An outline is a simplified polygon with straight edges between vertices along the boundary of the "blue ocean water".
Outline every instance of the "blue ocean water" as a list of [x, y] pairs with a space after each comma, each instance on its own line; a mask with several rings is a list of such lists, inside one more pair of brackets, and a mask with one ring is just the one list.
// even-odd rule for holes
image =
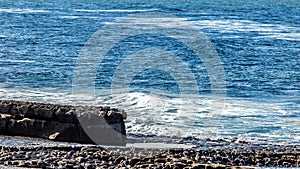
[[[72, 79], [77, 59], [89, 38], [98, 30], [106, 24], [120, 17], [152, 11], [170, 14], [183, 19], [197, 27], [205, 34], [215, 48], [222, 63], [226, 80], [226, 97], [225, 106], [222, 112], [216, 116], [210, 116], [213, 101], [209, 76], [204, 66], [189, 50], [181, 49], [182, 43], [165, 37], [149, 36], [136, 36], [129, 38], [115, 46], [105, 57], [98, 69], [96, 80], [96, 104], [123, 108], [128, 112], [127, 127], [129, 133], [204, 137], [236, 137], [244, 139], [263, 139], [271, 141], [294, 142], [300, 143], [300, 9], [300, 2], [296, 0], [275, 1], [271, 3], [261, 0], [256, 0], [251, 2], [237, 1], [185, 1], [181, 0], [171, 1], [104, 1], [66, 1], [62, 0], [44, 1], [18, 1], [2, 0], [0, 4], [0, 93], [1, 99], [11, 99], [70, 104], [75, 104], [72, 99]], [[176, 95], [180, 93], [180, 89], [174, 78], [169, 74], [159, 69], [146, 69], [136, 74], [130, 85], [131, 93], [125, 96], [120, 93], [105, 92], [111, 88], [111, 79], [117, 66], [126, 52], [132, 53], [137, 51], [136, 45], [144, 48], [156, 46], [173, 51], [180, 51], [176, 54], [187, 58], [186, 62], [193, 66], [192, 71], [199, 87], [199, 99], [180, 100]], [[184, 108], [192, 104], [197, 104], [197, 110]], [[138, 63], [143, 62], [143, 58], [131, 61]], [[179, 108], [186, 115], [178, 115]], [[169, 65], [175, 69], [177, 65]]]

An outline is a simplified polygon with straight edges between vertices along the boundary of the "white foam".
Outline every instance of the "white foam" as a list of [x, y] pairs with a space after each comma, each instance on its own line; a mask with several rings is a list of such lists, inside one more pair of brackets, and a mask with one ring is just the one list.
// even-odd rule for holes
[[[159, 94], [154, 93], [150, 94], [135, 92], [127, 94], [115, 92], [111, 94], [111, 91], [101, 91], [99, 96], [98, 94], [95, 100], [82, 97], [83, 102], [74, 102], [74, 96], [72, 96], [72, 91], [68, 90], [64, 91], [55, 91], [58, 89], [12, 89], [0, 88], [0, 95], [1, 99], [10, 100], [17, 100], [41, 102], [45, 102], [58, 104], [73, 105], [84, 103], [92, 105], [116, 107], [125, 109], [128, 115], [126, 122], [127, 133], [144, 134], [150, 134], [166, 136], [179, 136], [183, 137], [192, 136], [204, 138], [213, 137], [229, 137], [233, 135], [245, 138], [266, 138], [293, 141], [294, 138], [299, 140], [300, 124], [295, 117], [289, 118], [287, 115], [295, 113], [290, 111], [281, 103], [256, 102], [247, 100], [235, 99], [232, 98], [227, 100], [225, 108], [222, 113], [210, 116], [211, 107], [213, 102], [213, 98], [209, 96], [201, 96], [199, 100], [194, 100], [194, 98], [182, 100], [178, 97]], [[271, 133], [256, 133], [259, 127], [280, 127]], [[184, 112], [177, 112], [182, 105], [184, 107], [179, 110]], [[197, 107], [186, 106], [191, 104]], [[250, 134], [246, 132], [253, 130]]]
[[184, 18], [170, 17], [154, 17], [150, 15], [147, 17], [148, 16], [140, 17], [131, 17], [129, 16], [123, 19], [122, 22], [110, 23], [112, 22], [105, 22], [106, 25], [108, 25], [112, 24], [118, 26], [119, 23], [121, 27], [122, 26], [125, 26], [123, 25], [129, 23], [128, 27], [129, 26], [135, 25], [139, 27], [140, 29], [142, 24], [143, 25], [148, 28], [154, 27], [153, 28], [153, 29], [157, 29], [158, 27], [169, 28], [179, 28], [177, 29], [184, 28], [195, 28], [193, 24], [189, 24], [191, 23], [186, 21], [188, 20]]
[[33, 63], [36, 61], [30, 60], [13, 60], [7, 59], [5, 60], [0, 60], [0, 62], [5, 62], [18, 63]]
[[296, 140], [300, 140], [300, 136], [295, 136], [294, 139]]
[[123, 12], [127, 13], [134, 12], [144, 12], [149, 11], [153, 11], [156, 9], [149, 9], [151, 10], [147, 9], [148, 10], [140, 9], [131, 10], [127, 9], [128, 10], [124, 9], [118, 9], [102, 10], [96, 10], [80, 9], [75, 9], [75, 11], [80, 12], [94, 13], [105, 12]]
[[0, 13], [20, 13], [18, 14], [25, 13], [46, 13], [51, 12], [47, 10], [35, 9], [31, 9], [27, 8], [23, 9], [19, 8], [11, 8], [9, 9], [0, 9]]
[[72, 100], [73, 100], [70, 92], [64, 91], [66, 92], [54, 92], [54, 90], [48, 89], [39, 90], [39, 89], [14, 89], [0, 88], [0, 98], [4, 100], [15, 100], [24, 101], [41, 102], [45, 102], [57, 104], [72, 104]]
[[268, 34], [265, 36], [263, 37], [268, 38], [272, 38], [284, 40], [295, 41], [300, 41], [300, 33], [274, 33], [270, 35]]
[[[256, 22], [248, 20], [241, 20], [231, 19], [227, 20], [204, 20], [196, 21], [193, 23], [203, 29], [216, 29], [220, 31], [222, 33], [228, 33], [249, 32], [256, 32], [262, 36], [256, 37], [259, 38], [272, 38], [284, 40], [299, 41], [300, 41], [300, 33], [296, 33], [300, 31], [299, 27], [295, 27], [278, 24], [268, 24]], [[232, 36], [237, 36], [236, 34]]]
[[76, 19], [80, 18], [91, 19], [96, 19], [100, 17], [92, 16], [86, 16], [72, 15], [65, 15], [63, 16], [59, 16], [59, 18], [66, 19]]
[[250, 116], [260, 115], [264, 115], [266, 116], [270, 114], [270, 113], [273, 114], [277, 113], [281, 114], [285, 114], [286, 112], [282, 107], [276, 104], [266, 103], [262, 102], [260, 103], [242, 100], [231, 99], [227, 99], [226, 104], [226, 108], [221, 115], [224, 116], [245, 116], [252, 115]]

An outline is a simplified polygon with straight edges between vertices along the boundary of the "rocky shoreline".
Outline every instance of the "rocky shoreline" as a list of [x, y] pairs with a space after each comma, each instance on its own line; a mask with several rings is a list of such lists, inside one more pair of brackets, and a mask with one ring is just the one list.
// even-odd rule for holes
[[267, 167], [271, 168], [284, 167], [300, 167], [300, 145], [292, 145], [256, 144], [248, 142], [239, 142], [219, 140], [205, 140], [203, 145], [199, 145], [195, 148], [185, 149], [165, 149], [154, 151], [149, 149], [125, 147], [105, 148], [95, 145], [73, 145], [39, 146], [0, 146], [0, 165], [7, 167], [14, 166], [26, 168], [56, 168], [83, 169], [106, 168], [155, 168], [178, 169], [182, 168], [189, 169], [207, 169], [214, 168], [218, 169], [235, 168], [244, 168]]
[[[29, 168], [47, 168], [52, 169], [56, 168], [83, 169], [106, 168], [136, 168], [197, 169], [208, 169], [213, 168], [217, 169], [236, 168], [275, 167], [300, 167], [300, 145], [286, 144], [277, 144], [265, 142], [249, 142], [236, 139], [198, 140], [195, 138], [184, 138], [168, 139], [177, 144], [193, 145], [193, 148], [182, 148], [154, 149], [142, 147], [131, 147], [127, 145], [138, 143], [145, 143], [150, 140], [164, 140], [155, 136], [132, 135], [127, 137], [133, 137], [133, 140], [126, 138], [126, 134], [124, 121], [126, 114], [124, 111], [107, 107], [77, 106], [64, 106], [51, 104], [0, 100], [0, 131], [1, 135], [36, 137], [48, 139], [48, 141], [42, 139], [29, 141], [30, 144], [7, 144], [24, 138], [12, 137], [5, 137], [0, 145], [0, 168], [6, 167], [10, 168], [14, 167]], [[98, 140], [97, 144], [108, 145], [115, 145], [109, 148], [108, 147], [90, 144], [74, 144], [74, 142], [85, 143], [94, 143], [85, 132], [87, 128], [92, 128], [93, 132], [97, 132]], [[49, 140], [60, 141], [65, 142], [54, 142]]]
[[[36, 137], [49, 139], [59, 141], [65, 141], [87, 143], [107, 144], [118, 145], [124, 145], [126, 141], [126, 133], [124, 121], [126, 114], [123, 110], [106, 107], [84, 106], [74, 106], [60, 105], [41, 103], [16, 101], [0, 100], [0, 134], [5, 135]], [[95, 134], [96, 138], [89, 138]]]

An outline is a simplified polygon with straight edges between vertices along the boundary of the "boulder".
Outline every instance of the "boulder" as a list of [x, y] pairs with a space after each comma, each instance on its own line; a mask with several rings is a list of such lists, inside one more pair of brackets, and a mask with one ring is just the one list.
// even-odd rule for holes
[[0, 104], [0, 113], [4, 113], [3, 114], [5, 113], [8, 114], [11, 106], [11, 104], [7, 102], [1, 101]]
[[4, 117], [0, 116], [0, 133], [2, 134], [6, 134], [6, 123], [7, 119]]
[[91, 143], [115, 145], [124, 145], [126, 141], [126, 133], [124, 120], [127, 116], [125, 111], [108, 107], [84, 106], [70, 106], [41, 103], [14, 101], [6, 101], [0, 100], [0, 130], [1, 134], [17, 135], [22, 136], [37, 137], [55, 140], [75, 142]]
[[[33, 137], [37, 137], [55, 140], [66, 141], [79, 142], [80, 140], [77, 127], [75, 124], [67, 123], [61, 123], [53, 121], [39, 120], [25, 118], [21, 120], [10, 119], [8, 122], [7, 129], [7, 133], [11, 135], [28, 136]], [[55, 137], [52, 135], [56, 133]]]

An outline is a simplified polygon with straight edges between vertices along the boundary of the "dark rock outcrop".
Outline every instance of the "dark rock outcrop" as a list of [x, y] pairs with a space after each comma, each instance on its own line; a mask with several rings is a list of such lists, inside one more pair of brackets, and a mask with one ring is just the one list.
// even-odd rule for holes
[[45, 138], [54, 140], [75, 142], [90, 143], [113, 145], [124, 145], [126, 140], [126, 134], [124, 120], [126, 118], [126, 114], [123, 110], [106, 107], [84, 106], [68, 106], [51, 104], [16, 101], [12, 101], [0, 100], [0, 134], [5, 135], [14, 135], [36, 137]]

